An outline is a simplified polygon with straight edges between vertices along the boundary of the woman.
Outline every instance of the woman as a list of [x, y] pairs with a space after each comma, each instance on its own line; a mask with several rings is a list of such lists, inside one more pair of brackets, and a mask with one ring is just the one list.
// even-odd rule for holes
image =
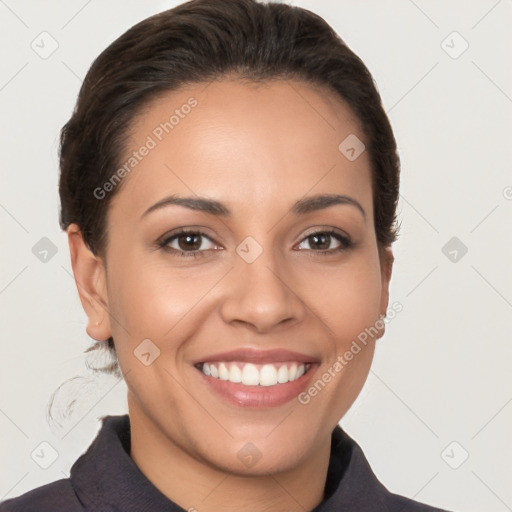
[[440, 511], [391, 493], [374, 476], [359, 446], [337, 425], [360, 391], [368, 374], [377, 340], [384, 333], [393, 258], [391, 246], [396, 237], [395, 215], [398, 195], [399, 164], [394, 137], [368, 69], [323, 20], [307, 10], [280, 4], [260, 4], [252, 0], [194, 0], [138, 23], [107, 48], [93, 64], [83, 83], [74, 113], [61, 132], [61, 227], [67, 231], [75, 280], [88, 320], [87, 333], [113, 354], [128, 387], [129, 416], [107, 416], [95, 441], [71, 469], [71, 476], [2, 503], [0, 511], [223, 511], [244, 509], [250, 511]]

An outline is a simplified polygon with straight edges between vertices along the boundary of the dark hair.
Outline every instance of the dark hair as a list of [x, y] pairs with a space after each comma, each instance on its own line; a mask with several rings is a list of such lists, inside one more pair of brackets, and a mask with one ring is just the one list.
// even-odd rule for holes
[[[398, 198], [400, 165], [393, 133], [371, 74], [362, 61], [321, 17], [303, 8], [277, 3], [259, 3], [254, 0], [192, 0], [176, 7], [145, 19], [128, 30], [100, 54], [93, 63], [83, 82], [73, 114], [61, 131], [59, 192], [61, 202], [60, 225], [65, 230], [73, 222], [81, 228], [85, 243], [96, 254], [103, 255], [107, 242], [106, 216], [111, 199], [119, 190], [121, 183], [100, 200], [93, 192], [108, 181], [118, 167], [134, 120], [144, 105], [166, 91], [176, 90], [190, 84], [210, 81], [230, 74], [252, 81], [295, 79], [315, 85], [328, 87], [347, 103], [361, 123], [365, 137], [365, 145], [371, 160], [375, 231], [379, 247], [390, 245], [397, 237], [396, 210]], [[113, 339], [109, 338], [108, 347], [114, 352]]]

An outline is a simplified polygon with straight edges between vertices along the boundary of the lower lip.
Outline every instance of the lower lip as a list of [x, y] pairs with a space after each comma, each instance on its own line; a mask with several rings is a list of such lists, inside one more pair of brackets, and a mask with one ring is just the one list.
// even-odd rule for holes
[[309, 370], [297, 380], [291, 382], [269, 386], [246, 386], [242, 384], [228, 381], [205, 375], [200, 369], [195, 368], [205, 380], [205, 381], [213, 390], [233, 404], [243, 407], [262, 408], [268, 408], [282, 405], [298, 396], [307, 386], [318, 364], [311, 363]]

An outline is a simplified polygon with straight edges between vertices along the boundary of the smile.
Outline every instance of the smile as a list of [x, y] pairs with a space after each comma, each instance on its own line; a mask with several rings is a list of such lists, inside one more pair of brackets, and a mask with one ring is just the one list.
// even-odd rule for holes
[[281, 406], [295, 399], [308, 385], [320, 365], [320, 358], [316, 355], [302, 353], [280, 348], [268, 349], [264, 350], [246, 346], [231, 350], [205, 355], [191, 362], [195, 369], [195, 374], [199, 376], [206, 394], [214, 400], [220, 399], [238, 407], [262, 409]]
[[201, 363], [196, 366], [202, 371], [204, 375], [225, 381], [241, 384], [245, 386], [274, 386], [295, 381], [304, 375], [310, 368], [312, 364], [292, 361], [288, 362], [257, 364], [239, 361], [218, 361]]

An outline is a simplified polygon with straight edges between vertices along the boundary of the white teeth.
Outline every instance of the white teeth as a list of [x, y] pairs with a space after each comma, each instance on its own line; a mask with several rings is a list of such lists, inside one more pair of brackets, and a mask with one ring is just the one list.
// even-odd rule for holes
[[222, 380], [228, 380], [229, 376], [229, 371], [224, 363], [220, 363], [218, 368], [219, 378]]
[[277, 373], [277, 382], [281, 383], [285, 383], [289, 381], [289, 372], [286, 365], [281, 365]]
[[270, 364], [265, 364], [260, 371], [259, 383], [263, 386], [271, 386], [277, 384], [277, 371], [274, 365]]
[[292, 381], [296, 379], [297, 371], [297, 364], [295, 363], [293, 363], [288, 371], [289, 373], [289, 380]]
[[216, 362], [214, 363], [202, 363], [202, 369], [203, 373], [208, 376], [235, 383], [241, 383], [247, 386], [272, 386], [297, 380], [312, 366], [308, 363], [304, 364], [294, 362], [258, 365], [250, 363], [236, 362]]
[[244, 367], [242, 371], [242, 384], [247, 385], [259, 385], [259, 374], [258, 370], [256, 366], [248, 362]]
[[234, 383], [238, 383], [242, 382], [242, 372], [240, 368], [236, 365], [231, 365], [229, 377], [228, 381], [229, 380]]

